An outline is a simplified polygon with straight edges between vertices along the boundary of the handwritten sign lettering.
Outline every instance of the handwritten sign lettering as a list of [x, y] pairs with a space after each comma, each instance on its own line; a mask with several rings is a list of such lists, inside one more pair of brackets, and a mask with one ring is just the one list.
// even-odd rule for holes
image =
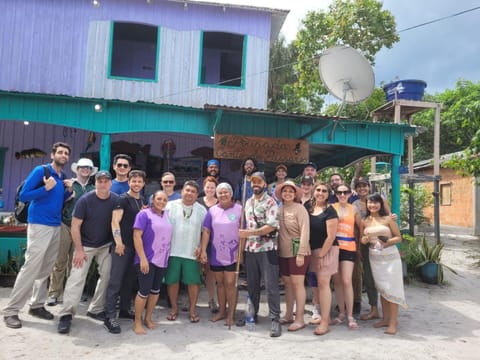
[[252, 157], [259, 161], [297, 163], [307, 163], [309, 158], [309, 148], [307, 140], [276, 138], [255, 137], [223, 134], [215, 134], [214, 151], [214, 157], [218, 158], [233, 159], [244, 159], [248, 157]]

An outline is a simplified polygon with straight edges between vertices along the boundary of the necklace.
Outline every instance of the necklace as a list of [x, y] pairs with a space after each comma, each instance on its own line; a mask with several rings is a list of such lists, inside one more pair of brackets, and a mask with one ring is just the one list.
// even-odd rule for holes
[[[183, 205], [182, 204], [183, 215], [184, 219], [188, 220], [192, 215], [193, 213], [193, 206], [186, 207]], [[189, 209], [189, 213], [188, 211]]]
[[138, 212], [142, 209], [143, 205], [142, 201], [141, 199], [137, 199], [131, 195], [127, 193], [129, 197], [133, 199], [135, 204], [136, 204], [136, 205]]

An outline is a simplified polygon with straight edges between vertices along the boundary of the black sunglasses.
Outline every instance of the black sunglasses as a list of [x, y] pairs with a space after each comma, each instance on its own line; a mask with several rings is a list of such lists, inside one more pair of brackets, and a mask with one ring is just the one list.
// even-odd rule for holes
[[351, 194], [351, 191], [347, 190], [345, 191], [336, 191], [335, 193], [338, 195], [346, 195]]
[[120, 168], [124, 167], [122, 168], [128, 168], [131, 166], [128, 164], [118, 163], [117, 162], [116, 167]]
[[162, 183], [167, 184], [174, 184], [174, 181], [172, 180], [163, 180]]

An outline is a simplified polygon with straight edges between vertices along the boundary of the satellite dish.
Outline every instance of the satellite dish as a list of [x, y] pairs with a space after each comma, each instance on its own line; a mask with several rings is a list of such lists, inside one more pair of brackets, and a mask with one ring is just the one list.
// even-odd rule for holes
[[330, 93], [342, 101], [341, 109], [345, 103], [355, 104], [364, 100], [370, 96], [374, 89], [374, 75], [372, 67], [365, 57], [355, 49], [348, 46], [336, 46], [326, 50], [321, 56], [319, 63], [319, 73], [322, 81]]

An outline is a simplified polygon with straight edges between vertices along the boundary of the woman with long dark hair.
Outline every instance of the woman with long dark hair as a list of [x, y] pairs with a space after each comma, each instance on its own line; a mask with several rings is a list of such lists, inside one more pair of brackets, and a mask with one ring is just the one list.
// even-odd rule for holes
[[329, 332], [330, 312], [332, 297], [330, 286], [330, 282], [332, 275], [338, 271], [339, 251], [338, 242], [336, 239], [336, 233], [338, 221], [338, 216], [336, 211], [332, 206], [328, 204], [328, 199], [330, 192], [329, 186], [324, 182], [318, 182], [314, 184], [312, 200], [304, 205], [309, 213], [310, 225], [310, 246], [312, 251], [311, 268], [316, 274], [318, 286], [317, 294], [320, 306], [321, 318], [319, 324], [315, 329], [314, 334], [319, 335], [323, 335]]
[[398, 311], [398, 304], [406, 308], [403, 283], [403, 276], [400, 256], [397, 247], [394, 245], [401, 241], [401, 235], [397, 224], [389, 215], [385, 208], [384, 201], [380, 194], [375, 193], [367, 197], [367, 215], [363, 222], [364, 224], [364, 235], [361, 239], [362, 243], [369, 244], [369, 258], [375, 285], [380, 295], [383, 313], [383, 318], [373, 325], [377, 328], [387, 327], [385, 334], [393, 335], [397, 333]]

